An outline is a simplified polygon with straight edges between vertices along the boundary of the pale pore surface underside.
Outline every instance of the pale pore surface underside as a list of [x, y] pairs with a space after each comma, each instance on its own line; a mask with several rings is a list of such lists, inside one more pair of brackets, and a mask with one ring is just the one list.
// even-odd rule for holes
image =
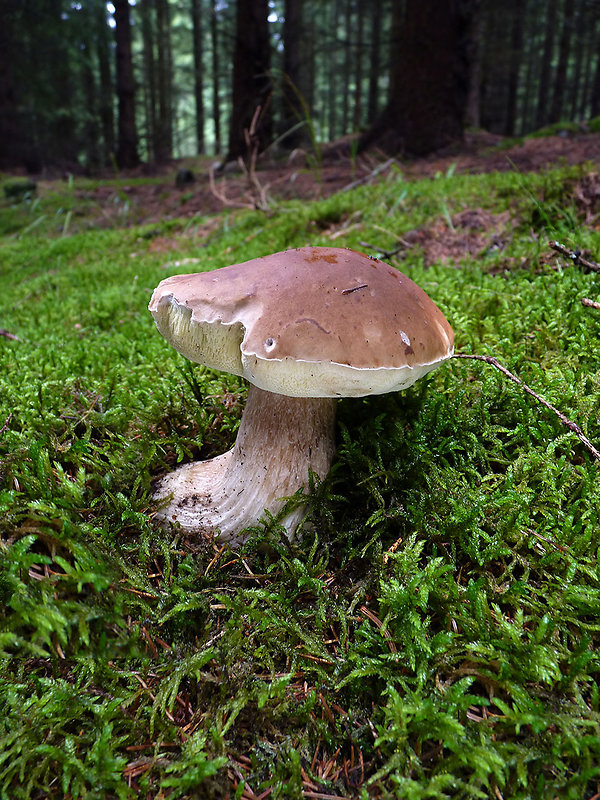
[[[268, 392], [251, 385], [235, 445], [230, 451], [207, 461], [187, 464], [161, 479], [155, 492], [155, 499], [160, 500], [173, 496], [155, 516], [165, 524], [176, 521], [187, 532], [234, 543], [242, 541], [240, 530], [259, 523], [266, 509], [275, 514], [283, 505], [282, 499], [307, 486], [309, 468], [322, 478], [329, 472], [334, 453], [334, 428], [336, 401], [328, 398], [293, 398]], [[286, 517], [282, 522], [291, 538], [303, 512], [301, 508]]]

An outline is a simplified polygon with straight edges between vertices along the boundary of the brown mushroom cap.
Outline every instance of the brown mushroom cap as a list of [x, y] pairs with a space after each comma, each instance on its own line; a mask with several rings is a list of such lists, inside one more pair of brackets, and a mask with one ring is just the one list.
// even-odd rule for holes
[[162, 281], [154, 292], [149, 306], [160, 332], [178, 351], [192, 361], [244, 377], [266, 391], [298, 397], [362, 396], [404, 389], [452, 355], [454, 334], [443, 314], [423, 290], [403, 274], [381, 261], [348, 249], [307, 247], [278, 253], [206, 273], [173, 276]]

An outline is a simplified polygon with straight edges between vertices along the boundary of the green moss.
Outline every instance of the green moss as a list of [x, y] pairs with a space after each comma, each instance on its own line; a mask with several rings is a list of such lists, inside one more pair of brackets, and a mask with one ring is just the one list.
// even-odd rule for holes
[[[597, 463], [557, 418], [484, 363], [452, 361], [403, 394], [340, 402], [337, 459], [329, 477], [313, 486], [305, 531], [292, 547], [279, 538], [277, 520], [267, 519], [241, 553], [219, 552], [152, 526], [151, 480], [181, 460], [209, 457], [231, 446], [246, 392], [239, 379], [187, 364], [158, 335], [146, 307], [152, 288], [188, 257], [209, 269], [308, 242], [365, 248], [361, 241], [390, 250], [409, 229], [442, 224], [467, 207], [512, 214], [500, 250], [427, 267], [415, 247], [393, 260], [433, 297], [454, 325], [459, 350], [492, 354], [580, 425], [593, 442], [600, 442], [600, 318], [579, 299], [597, 296], [597, 277], [556, 261], [545, 242], [560, 236], [572, 247], [600, 253], [600, 234], [582, 224], [568, 193], [582, 168], [540, 174], [442, 175], [412, 183], [393, 171], [378, 183], [310, 204], [285, 204], [269, 215], [244, 211], [224, 217], [207, 240], [184, 234], [186, 221], [139, 228], [73, 231], [51, 202], [44, 208], [6, 206], [0, 213], [5, 232], [19, 230], [0, 242], [0, 327], [17, 339], [0, 336], [0, 732], [0, 796], [13, 798], [166, 796], [221, 798], [242, 795], [244, 780], [256, 795], [296, 799], [309, 784], [325, 795], [418, 798], [583, 798], [597, 791], [600, 748], [598, 705], [600, 586], [597, 537], [600, 500]], [[157, 232], [177, 243], [168, 259], [150, 249]]]

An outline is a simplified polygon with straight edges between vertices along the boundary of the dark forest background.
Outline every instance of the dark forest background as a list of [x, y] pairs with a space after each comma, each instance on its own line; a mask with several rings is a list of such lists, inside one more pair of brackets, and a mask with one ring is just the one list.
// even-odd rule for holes
[[46, 168], [97, 170], [108, 166], [126, 168], [206, 153], [227, 161], [245, 153], [250, 130], [254, 147], [288, 150], [358, 134], [351, 146], [362, 148], [375, 144], [388, 152], [421, 155], [460, 141], [466, 127], [480, 128], [506, 136], [520, 135], [563, 121], [583, 124], [600, 114], [600, 0], [236, 0], [80, 0], [0, 0], [0, 167], [37, 172]]

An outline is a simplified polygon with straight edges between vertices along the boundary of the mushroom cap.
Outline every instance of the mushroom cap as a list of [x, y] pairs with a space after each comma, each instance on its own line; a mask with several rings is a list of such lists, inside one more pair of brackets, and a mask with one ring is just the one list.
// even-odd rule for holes
[[149, 307], [160, 333], [182, 354], [192, 361], [242, 376], [266, 391], [298, 397], [356, 397], [404, 389], [452, 355], [454, 334], [444, 315], [420, 287], [394, 268], [370, 256], [342, 248], [306, 247], [277, 253], [205, 273], [175, 275], [162, 281], [153, 293]]

